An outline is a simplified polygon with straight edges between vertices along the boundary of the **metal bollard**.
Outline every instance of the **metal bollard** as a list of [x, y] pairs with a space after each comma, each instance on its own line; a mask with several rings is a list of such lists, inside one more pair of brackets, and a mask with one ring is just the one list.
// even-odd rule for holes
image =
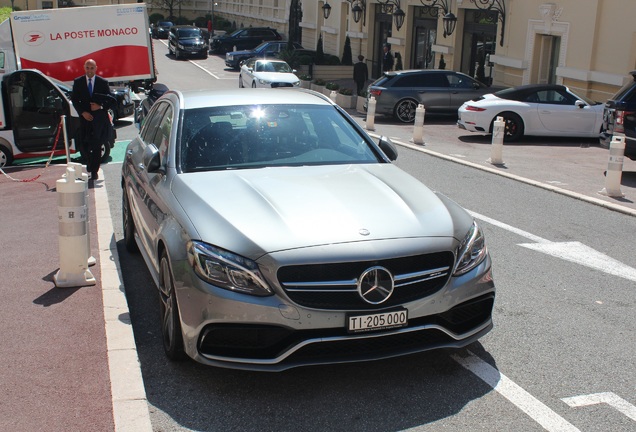
[[375, 97], [371, 96], [369, 99], [367, 110], [366, 123], [366, 129], [372, 131], [376, 130], [375, 129], [374, 122], [376, 103]]
[[491, 156], [488, 161], [492, 164], [497, 165], [503, 165], [504, 163], [502, 157], [504, 136], [505, 132], [505, 123], [503, 117], [498, 116], [493, 125], [492, 139], [491, 152]]
[[416, 113], [414, 123], [413, 142], [416, 144], [424, 144], [423, 133], [423, 127], [425, 115], [425, 109], [424, 105], [420, 104], [417, 106]]
[[625, 137], [621, 135], [614, 135], [610, 143], [608, 167], [606, 174], [605, 184], [605, 188], [598, 193], [611, 197], [623, 197], [625, 196], [620, 189], [624, 159], [625, 143]]
[[59, 242], [60, 268], [54, 276], [54, 282], [57, 287], [72, 287], [92, 285], [96, 285], [96, 280], [88, 268], [88, 261], [89, 251], [86, 237], [88, 231], [85, 183], [81, 180], [77, 180], [78, 173], [75, 172], [75, 167], [69, 166], [64, 177], [56, 182], [58, 198]]
[[333, 89], [330, 93], [330, 98], [335, 104], [336, 102], [337, 96], [337, 92], [334, 90]]

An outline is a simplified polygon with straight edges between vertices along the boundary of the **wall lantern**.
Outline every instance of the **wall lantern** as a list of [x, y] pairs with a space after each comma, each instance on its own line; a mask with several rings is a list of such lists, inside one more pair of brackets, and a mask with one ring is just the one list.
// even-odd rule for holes
[[395, 20], [396, 29], [399, 30], [404, 23], [406, 13], [401, 9], [400, 4], [400, 0], [378, 0], [378, 3], [382, 5], [384, 13], [389, 13], [391, 10]]
[[367, 25], [366, 24], [366, 0], [347, 0], [351, 5], [351, 11], [353, 15], [354, 20], [356, 23], [360, 22], [361, 17], [363, 20], [363, 26]]
[[432, 15], [436, 17], [439, 16], [438, 8], [442, 10], [443, 14], [444, 14], [442, 19], [444, 31], [443, 36], [445, 38], [453, 33], [456, 27], [457, 21], [456, 17], [450, 10], [452, 6], [451, 0], [420, 0], [421, 4], [430, 9], [432, 13]]
[[329, 18], [331, 11], [331, 6], [327, 3], [325, 3], [322, 7], [323, 11], [323, 15], [325, 20]]
[[501, 23], [500, 42], [500, 46], [503, 46], [505, 25], [505, 19], [506, 11], [505, 4], [504, 0], [469, 0], [476, 5], [478, 9], [489, 11], [493, 11], [497, 12], [498, 19]]

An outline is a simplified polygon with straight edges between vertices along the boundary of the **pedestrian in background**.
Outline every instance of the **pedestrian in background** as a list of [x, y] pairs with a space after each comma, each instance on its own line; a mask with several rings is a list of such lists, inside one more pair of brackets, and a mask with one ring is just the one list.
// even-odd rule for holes
[[357, 88], [357, 95], [361, 95], [365, 84], [368, 79], [368, 69], [366, 63], [364, 63], [364, 56], [360, 55], [358, 57], [358, 62], [354, 64], [353, 71], [353, 78], [356, 84]]
[[388, 44], [384, 44], [383, 50], [384, 48], [383, 63], [383, 72], [387, 72], [392, 70], [393, 68], [394, 62], [394, 58], [390, 50], [390, 45]]
[[110, 93], [110, 87], [106, 79], [96, 75], [97, 65], [93, 59], [87, 59], [84, 65], [85, 75], [79, 77], [74, 80], [72, 91], [72, 102], [75, 109], [80, 115], [80, 151], [86, 160], [87, 170], [91, 175], [91, 180], [97, 180], [101, 162], [101, 151], [102, 145], [110, 145], [109, 140], [112, 133], [112, 124], [107, 111], [111, 102], [108, 97], [114, 99]]

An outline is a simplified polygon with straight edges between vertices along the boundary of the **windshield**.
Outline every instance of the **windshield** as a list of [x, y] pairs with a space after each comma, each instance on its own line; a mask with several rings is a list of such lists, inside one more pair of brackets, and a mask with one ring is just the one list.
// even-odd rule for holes
[[228, 169], [238, 169], [289, 166], [363, 163], [375, 163], [383, 161], [372, 145], [347, 119], [331, 106], [303, 105], [284, 105], [213, 107], [187, 110], [183, 116], [180, 143], [181, 169], [186, 172]]
[[170, 27], [174, 24], [171, 22], [159, 22], [158, 25], [160, 27]]
[[288, 73], [292, 73], [291, 67], [285, 62], [260, 61], [258, 61], [255, 67], [255, 71], [260, 72], [269, 72]]
[[191, 28], [186, 29], [180, 29], [178, 32], [179, 37], [182, 38], [193, 38], [200, 37], [201, 33], [199, 29], [193, 28]]

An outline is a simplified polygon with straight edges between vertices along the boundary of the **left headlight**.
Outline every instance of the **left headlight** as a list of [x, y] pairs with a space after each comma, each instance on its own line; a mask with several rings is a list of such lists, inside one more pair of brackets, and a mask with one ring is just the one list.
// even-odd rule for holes
[[196, 274], [205, 281], [220, 288], [256, 296], [266, 296], [273, 295], [273, 291], [268, 285], [255, 262], [228, 251], [197, 241], [189, 241], [188, 246], [188, 258]]
[[273, 81], [269, 81], [264, 79], [258, 79], [258, 82], [262, 85], [271, 85], [271, 82]]
[[465, 237], [460, 244], [457, 250], [458, 251], [457, 255], [458, 259], [455, 267], [454, 276], [460, 276], [470, 271], [482, 262], [487, 255], [487, 249], [485, 243], [485, 238], [481, 229], [475, 221]]

